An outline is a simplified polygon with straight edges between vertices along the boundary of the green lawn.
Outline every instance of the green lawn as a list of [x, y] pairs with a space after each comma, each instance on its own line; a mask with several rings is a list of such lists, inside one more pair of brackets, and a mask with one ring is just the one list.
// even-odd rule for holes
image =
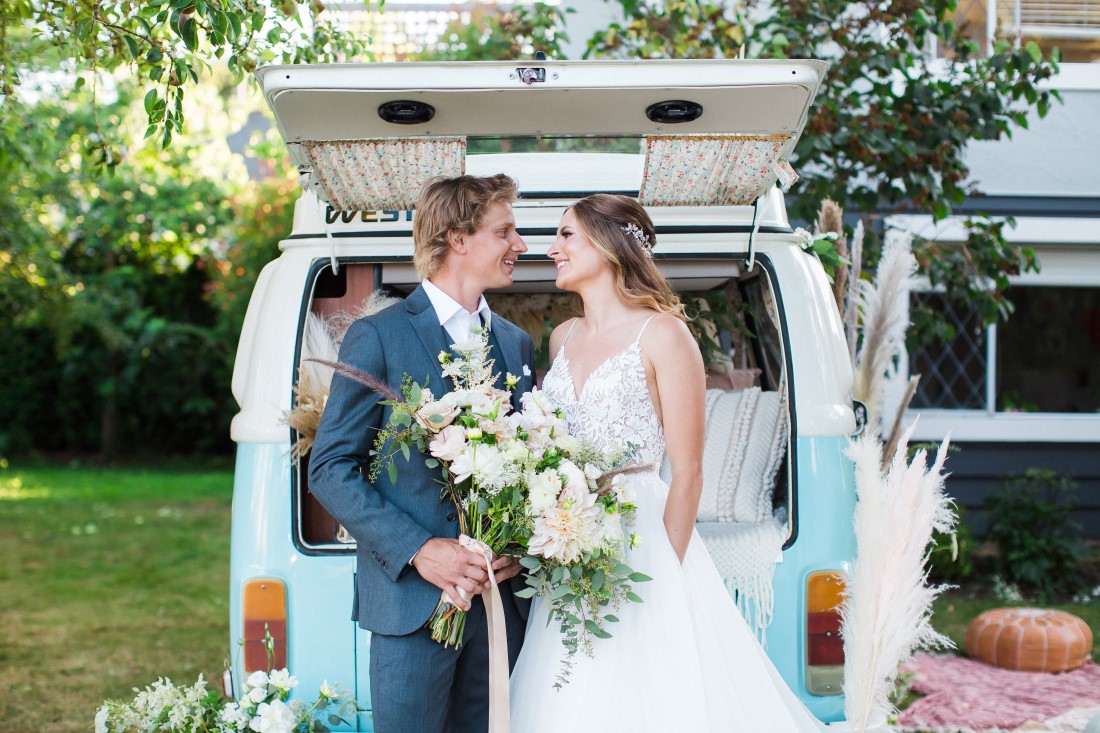
[[1042, 604], [1018, 602], [997, 602], [984, 597], [974, 597], [964, 588], [947, 592], [938, 599], [934, 607], [933, 626], [954, 641], [960, 654], [965, 652], [965, 641], [967, 624], [982, 612], [991, 608], [1021, 606], [1037, 606], [1060, 609], [1080, 617], [1093, 632], [1092, 658], [1100, 661], [1100, 598], [1088, 604]]
[[193, 682], [200, 672], [218, 683], [228, 649], [227, 603], [230, 507], [233, 474], [227, 469], [177, 469], [23, 468], [17, 465], [0, 470], [0, 656], [0, 716], [5, 731], [89, 731], [97, 705], [106, 697], [132, 698], [131, 688], [165, 675], [178, 682]]

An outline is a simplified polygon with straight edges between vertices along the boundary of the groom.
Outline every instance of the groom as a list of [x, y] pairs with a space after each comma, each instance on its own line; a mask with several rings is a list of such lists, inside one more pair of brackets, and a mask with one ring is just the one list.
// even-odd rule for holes
[[[335, 375], [310, 458], [310, 488], [324, 506], [357, 540], [356, 600], [351, 617], [371, 633], [369, 674], [374, 728], [379, 733], [485, 733], [488, 726], [488, 642], [484, 604], [479, 593], [489, 585], [484, 559], [459, 545], [456, 507], [441, 500], [437, 469], [429, 470], [420, 456], [399, 464], [396, 484], [381, 469], [373, 484], [367, 478], [375, 436], [388, 420], [390, 408], [379, 403], [380, 396], [340, 374]], [[529, 335], [489, 310], [482, 292], [510, 285], [517, 257], [528, 249], [516, 230], [511, 205], [517, 194], [516, 182], [504, 174], [484, 178], [469, 176], [429, 181], [418, 199], [413, 233], [415, 266], [423, 282], [402, 302], [355, 322], [345, 336], [338, 359], [378, 377], [398, 390], [405, 374], [423, 385], [426, 378], [437, 398], [454, 386], [444, 381], [438, 356], [452, 345], [469, 339], [471, 327], [487, 327], [497, 370], [520, 376], [516, 396], [532, 387], [533, 346]], [[432, 640], [426, 625], [443, 591], [457, 599], [461, 588], [471, 597], [463, 642], [457, 651]], [[507, 622], [509, 666], [514, 665], [524, 634], [527, 602], [513, 596], [509, 581], [500, 586]], [[503, 557], [492, 564], [499, 583], [518, 575], [520, 566]]]

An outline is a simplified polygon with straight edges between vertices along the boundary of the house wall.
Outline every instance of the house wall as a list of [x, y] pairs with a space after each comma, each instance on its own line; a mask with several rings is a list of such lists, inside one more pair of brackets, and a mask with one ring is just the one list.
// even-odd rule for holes
[[1095, 444], [1079, 443], [1068, 444], [1036, 442], [1021, 444], [986, 442], [955, 443], [956, 450], [948, 457], [947, 468], [950, 474], [945, 485], [948, 492], [963, 509], [968, 527], [979, 537], [985, 534], [988, 524], [988, 513], [983, 507], [986, 498], [1001, 491], [1007, 480], [1020, 476], [1029, 468], [1045, 468], [1073, 477], [1078, 505], [1074, 518], [1083, 525], [1085, 537], [1100, 539], [1100, 452]]
[[973, 144], [967, 152], [966, 160], [971, 169], [971, 179], [984, 195], [1073, 196], [1100, 196], [1100, 138], [1096, 135], [1100, 126], [1100, 63], [1087, 64], [1064, 64], [1050, 85], [1062, 95], [1063, 103], [1056, 102], [1046, 117], [1041, 119], [1033, 109], [1029, 114], [1029, 128], [1014, 131], [1011, 139]]

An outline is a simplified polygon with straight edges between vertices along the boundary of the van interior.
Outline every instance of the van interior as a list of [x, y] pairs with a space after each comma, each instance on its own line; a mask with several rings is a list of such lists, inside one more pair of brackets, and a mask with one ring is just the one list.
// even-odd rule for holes
[[[704, 485], [698, 529], [710, 546], [713, 537], [731, 537], [770, 525], [776, 526], [780, 542], [793, 542], [790, 430], [791, 426], [782, 308], [764, 253], [750, 271], [743, 258], [664, 261], [660, 266], [685, 302], [707, 366], [707, 428], [704, 450]], [[308, 329], [322, 322], [336, 345], [352, 319], [409, 294], [419, 282], [411, 263], [344, 258], [335, 272], [328, 260], [317, 260], [307, 281], [299, 339], [299, 364], [311, 356]], [[540, 383], [549, 365], [548, 338], [553, 326], [579, 313], [579, 298], [555, 289], [553, 264], [541, 256], [528, 255], [521, 259], [512, 288], [485, 294], [492, 309], [530, 333], [536, 348], [536, 373]], [[308, 479], [308, 453], [303, 453], [292, 471], [294, 540], [307, 554], [352, 553], [355, 543], [311, 494]], [[292, 429], [292, 445], [302, 437]]]

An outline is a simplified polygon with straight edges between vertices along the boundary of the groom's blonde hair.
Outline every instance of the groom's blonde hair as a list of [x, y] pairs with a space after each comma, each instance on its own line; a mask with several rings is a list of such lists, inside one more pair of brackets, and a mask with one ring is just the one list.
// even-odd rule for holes
[[452, 178], [438, 177], [430, 179], [422, 189], [417, 202], [413, 229], [414, 247], [414, 264], [420, 279], [426, 279], [437, 273], [446, 258], [448, 250], [448, 235], [451, 231], [471, 236], [480, 228], [489, 207], [496, 203], [511, 204], [517, 197], [518, 188], [514, 179], [502, 173], [486, 177], [464, 175]]

